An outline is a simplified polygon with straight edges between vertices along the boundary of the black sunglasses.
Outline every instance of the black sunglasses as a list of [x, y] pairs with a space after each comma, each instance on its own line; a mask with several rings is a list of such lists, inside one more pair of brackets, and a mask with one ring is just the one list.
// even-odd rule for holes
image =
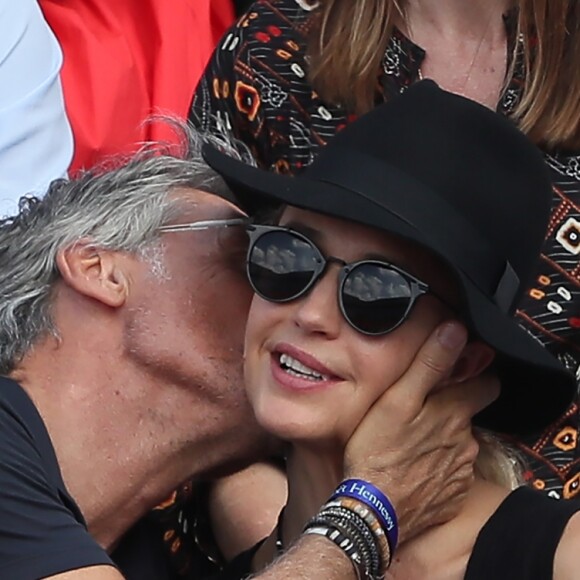
[[418, 298], [429, 291], [428, 285], [392, 264], [376, 260], [365, 260], [349, 263], [335, 257], [325, 257], [316, 245], [304, 235], [294, 230], [278, 226], [248, 225], [250, 241], [247, 257], [247, 273], [251, 286], [258, 295], [267, 301], [281, 303], [292, 301], [305, 295], [322, 276], [330, 263], [342, 265], [339, 277], [338, 298], [341, 311], [347, 322], [356, 330], [366, 335], [383, 335], [392, 331], [404, 322]]

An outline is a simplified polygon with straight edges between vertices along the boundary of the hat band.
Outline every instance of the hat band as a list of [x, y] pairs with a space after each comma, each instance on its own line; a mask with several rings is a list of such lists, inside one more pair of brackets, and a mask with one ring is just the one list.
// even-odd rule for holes
[[[418, 180], [388, 163], [350, 149], [331, 144], [328, 149], [323, 151], [303, 175], [309, 179], [327, 183], [353, 192], [392, 214], [415, 229], [428, 240], [434, 249], [464, 273], [484, 294], [489, 295], [502, 312], [510, 312], [519, 290], [520, 280], [509, 261], [499, 256], [486, 239], [482, 237], [478, 230], [443, 199], [434, 195], [434, 191]], [[435, 231], [430, 225], [441, 226]]]

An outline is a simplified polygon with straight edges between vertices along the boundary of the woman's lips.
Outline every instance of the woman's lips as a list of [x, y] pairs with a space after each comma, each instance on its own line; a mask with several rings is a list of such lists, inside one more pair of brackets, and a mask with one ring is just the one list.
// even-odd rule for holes
[[284, 387], [295, 390], [315, 390], [326, 388], [339, 382], [343, 379], [311, 355], [289, 344], [278, 344], [271, 354], [271, 368], [272, 374], [276, 381]]

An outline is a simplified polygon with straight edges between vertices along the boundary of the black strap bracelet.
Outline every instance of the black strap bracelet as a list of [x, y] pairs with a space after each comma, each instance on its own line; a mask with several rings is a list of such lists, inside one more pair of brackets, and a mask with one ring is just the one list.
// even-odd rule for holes
[[[381, 559], [375, 536], [363, 519], [353, 511], [339, 506], [323, 506], [322, 510], [305, 526], [305, 533], [317, 533], [331, 539], [351, 560], [357, 571], [357, 576], [368, 580], [380, 577]], [[320, 530], [326, 530], [325, 535]], [[318, 532], [311, 532], [314, 528]]]
[[373, 511], [364, 504], [355, 499], [344, 497], [340, 497], [328, 502], [325, 506], [343, 507], [353, 511], [365, 521], [369, 529], [373, 534], [377, 545], [380, 557], [380, 570], [384, 572], [389, 568], [391, 561], [391, 552], [387, 537], [382, 527], [380, 522]]
[[362, 580], [373, 579], [369, 575], [364, 563], [359, 553], [351, 540], [345, 536], [336, 528], [321, 524], [306, 527], [303, 533], [307, 535], [311, 534], [320, 535], [330, 540], [338, 547], [342, 550], [352, 563], [357, 579]]
[[378, 575], [381, 564], [380, 556], [373, 533], [369, 528], [364, 519], [352, 511], [341, 507], [326, 507], [326, 505], [314, 520], [320, 523], [325, 523], [330, 525], [334, 525], [350, 537], [358, 544], [366, 565], [369, 569], [372, 575]]

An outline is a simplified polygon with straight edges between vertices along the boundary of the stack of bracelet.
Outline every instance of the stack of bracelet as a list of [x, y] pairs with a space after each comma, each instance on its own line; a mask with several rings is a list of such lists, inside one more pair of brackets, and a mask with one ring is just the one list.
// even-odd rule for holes
[[342, 549], [352, 562], [358, 580], [381, 578], [389, 566], [398, 540], [398, 529], [396, 515], [392, 505], [385, 495], [373, 485], [361, 480], [350, 479], [340, 485], [330, 499], [313, 519], [309, 521], [303, 533], [321, 535], [329, 539]]

